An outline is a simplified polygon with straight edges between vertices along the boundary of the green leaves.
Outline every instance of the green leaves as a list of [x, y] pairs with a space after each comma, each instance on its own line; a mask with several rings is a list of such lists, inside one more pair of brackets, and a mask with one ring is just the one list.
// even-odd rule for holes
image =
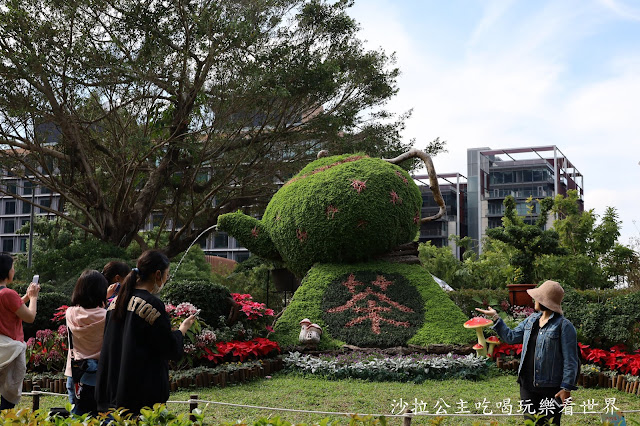
[[[357, 23], [347, 14], [351, 1], [293, 0], [151, 2], [83, 0], [64, 2], [57, 0], [8, 1], [0, 12], [0, 80], [7, 83], [0, 87], [0, 142], [30, 155], [14, 155], [11, 149], [0, 152], [4, 164], [19, 163], [26, 175], [58, 192], [75, 213], [54, 212], [85, 232], [116, 245], [127, 247], [152, 214], [162, 214], [169, 229], [168, 254], [180, 253], [203, 230], [216, 223], [218, 215], [244, 208], [260, 212], [280, 182], [313, 159], [321, 146], [336, 154], [362, 149], [377, 156], [406, 150], [399, 133], [407, 116], [394, 117], [382, 108], [397, 91], [398, 70], [385, 52], [366, 50], [358, 36]], [[43, 124], [54, 130], [47, 138], [42, 131]], [[57, 167], [46, 167], [55, 157]]]

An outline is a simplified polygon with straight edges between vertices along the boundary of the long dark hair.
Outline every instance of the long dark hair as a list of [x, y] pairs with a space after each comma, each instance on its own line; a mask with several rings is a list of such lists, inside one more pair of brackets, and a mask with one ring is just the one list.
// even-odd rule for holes
[[114, 283], [114, 278], [119, 275], [120, 277], [124, 278], [130, 273], [131, 269], [126, 263], [119, 261], [111, 261], [104, 266], [102, 273], [107, 280], [108, 283], [110, 284]]
[[82, 307], [88, 309], [104, 306], [106, 302], [107, 289], [108, 285], [106, 278], [97, 270], [85, 270], [78, 279], [74, 288], [71, 298], [72, 305], [77, 305]]
[[9, 275], [9, 271], [10, 271], [12, 267], [14, 262], [13, 258], [9, 255], [5, 253], [1, 253], [3, 254], [0, 254], [0, 280], [3, 280], [8, 279]]
[[114, 318], [118, 320], [123, 319], [125, 315], [127, 305], [133, 293], [135, 287], [138, 282], [143, 282], [157, 271], [164, 272], [169, 266], [169, 259], [163, 252], [156, 250], [147, 250], [138, 258], [136, 266], [126, 277], [121, 285], [121, 289], [117, 298], [113, 314]]

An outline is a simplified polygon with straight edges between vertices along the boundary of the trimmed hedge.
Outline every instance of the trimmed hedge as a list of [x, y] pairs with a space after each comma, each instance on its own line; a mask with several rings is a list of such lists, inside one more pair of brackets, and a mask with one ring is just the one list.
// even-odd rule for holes
[[[284, 185], [269, 202], [261, 221], [237, 213], [222, 215], [219, 220], [220, 229], [229, 232], [253, 253], [266, 258], [277, 260], [281, 257], [292, 272], [298, 276], [303, 276], [314, 263], [345, 263], [367, 260], [373, 255], [387, 252], [400, 244], [412, 241], [419, 228], [419, 218], [422, 201], [420, 190], [405, 170], [381, 159], [371, 158], [361, 155], [343, 155], [322, 158], [311, 163]], [[267, 236], [272, 240], [273, 246], [264, 241]], [[279, 255], [274, 257], [273, 247]]]
[[[625, 292], [616, 294], [609, 291], [601, 293], [590, 291], [579, 291], [568, 289], [565, 294], [565, 299], [562, 304], [565, 315], [576, 327], [580, 341], [591, 346], [607, 349], [618, 344], [624, 344], [631, 350], [640, 349], [640, 292]], [[611, 297], [604, 298], [605, 294]]]
[[[319, 349], [334, 349], [346, 343], [355, 344], [366, 342], [370, 346], [383, 346], [412, 344], [424, 346], [431, 344], [466, 344], [474, 340], [475, 332], [463, 328], [463, 324], [468, 318], [448, 297], [446, 293], [433, 281], [431, 275], [420, 266], [383, 262], [372, 262], [348, 265], [332, 264], [317, 264], [308, 272], [287, 308], [276, 324], [273, 338], [284, 348], [299, 345], [298, 339], [300, 331], [299, 320], [307, 318], [323, 327], [323, 334], [319, 345]], [[337, 324], [327, 324], [327, 313], [323, 308], [327, 308], [328, 302], [323, 305], [323, 300], [334, 300], [333, 292], [343, 291], [345, 278], [352, 274], [356, 277], [366, 277], [371, 274], [382, 275], [388, 279], [401, 276], [407, 283], [400, 286], [406, 289], [392, 296], [402, 299], [393, 301], [403, 305], [415, 304], [416, 292], [422, 300], [423, 317], [419, 326], [412, 324], [415, 328], [413, 335], [400, 339], [393, 335], [400, 329], [395, 327], [385, 328], [381, 326], [381, 334], [375, 334], [370, 331], [372, 323], [369, 319], [364, 321], [367, 327], [358, 328], [360, 333], [367, 332], [368, 336], [355, 337], [356, 333], [344, 332], [344, 328], [337, 330]], [[398, 309], [391, 309], [395, 314], [384, 313], [383, 316], [395, 319]], [[366, 286], [356, 286], [356, 292], [362, 291]], [[369, 295], [365, 300], [376, 300]], [[377, 306], [390, 306], [384, 302]], [[359, 302], [358, 307], [367, 306]]]
[[195, 281], [172, 281], [162, 288], [160, 296], [164, 302], [176, 305], [184, 302], [188, 302], [194, 305], [202, 311], [198, 316], [214, 329], [219, 328], [224, 324], [220, 324], [220, 316], [227, 318], [234, 303], [228, 288], [220, 284], [208, 281], [193, 280]]
[[61, 305], [70, 305], [70, 295], [68, 295], [56, 292], [49, 292], [45, 293], [41, 293], [38, 297], [36, 318], [33, 323], [29, 323], [23, 322], [23, 327], [25, 338], [25, 340], [31, 337], [34, 337], [38, 330], [47, 329], [57, 330], [60, 324], [54, 323], [52, 319], [55, 312]]

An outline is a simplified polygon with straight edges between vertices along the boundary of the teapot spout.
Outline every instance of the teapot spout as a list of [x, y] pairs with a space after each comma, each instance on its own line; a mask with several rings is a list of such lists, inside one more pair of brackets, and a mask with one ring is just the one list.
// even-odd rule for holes
[[270, 260], [281, 261], [282, 259], [271, 238], [261, 221], [240, 212], [222, 214], [218, 219], [218, 230], [225, 231], [238, 240], [241, 245], [248, 249], [251, 253]]

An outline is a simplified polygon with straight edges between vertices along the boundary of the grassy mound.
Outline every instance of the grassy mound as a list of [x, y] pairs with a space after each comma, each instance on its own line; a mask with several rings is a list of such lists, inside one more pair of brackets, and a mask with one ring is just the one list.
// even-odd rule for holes
[[421, 265], [408, 265], [384, 262], [370, 262], [354, 264], [317, 264], [308, 272], [288, 307], [276, 324], [274, 338], [284, 348], [299, 345], [300, 319], [307, 318], [324, 328], [319, 349], [331, 349], [346, 344], [368, 347], [385, 347], [412, 344], [424, 346], [431, 344], [466, 344], [474, 341], [475, 333], [462, 327], [467, 318]]

